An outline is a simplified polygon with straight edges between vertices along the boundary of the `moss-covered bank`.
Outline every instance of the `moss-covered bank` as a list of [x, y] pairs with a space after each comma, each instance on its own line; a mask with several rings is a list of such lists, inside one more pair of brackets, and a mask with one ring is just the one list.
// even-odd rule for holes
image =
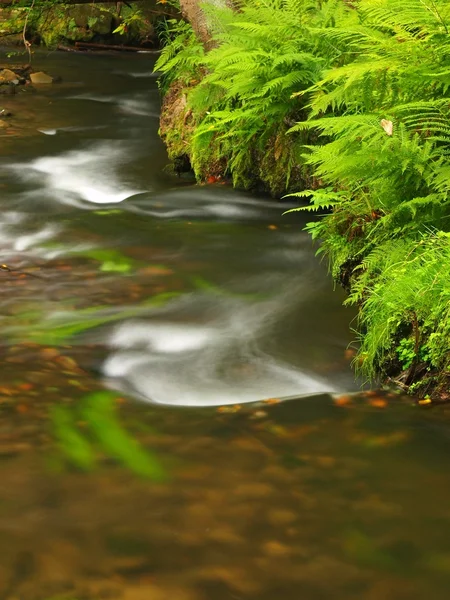
[[[166, 38], [168, 42], [156, 67], [162, 72], [161, 87], [163, 94], [161, 125], [161, 135], [167, 145], [170, 157], [178, 169], [192, 169], [198, 181], [206, 181], [219, 177], [231, 180], [236, 187], [266, 192], [277, 198], [288, 192], [315, 185], [310, 170], [301, 159], [301, 149], [295, 141], [286, 135], [290, 127], [304, 116], [304, 107], [301, 101], [291, 101], [290, 96], [296, 89], [296, 78], [272, 91], [263, 103], [255, 97], [250, 97], [242, 104], [239, 94], [239, 75], [245, 75], [246, 66], [241, 64], [241, 58], [245, 61], [246, 39], [232, 40], [241, 45], [231, 63], [221, 54], [224, 47], [215, 43], [206, 51], [188, 23], [172, 21], [167, 24]], [[263, 87], [271, 78], [289, 71], [290, 65], [281, 62], [286, 45], [273, 45], [273, 40], [269, 38], [262, 43], [261, 53], [267, 50], [266, 64], [275, 59], [273, 68], [259, 84]], [[216, 62], [226, 62], [227, 79], [222, 81], [223, 73], [212, 66]], [[217, 15], [226, 20], [230, 18], [226, 11], [217, 10]], [[228, 82], [231, 88], [226, 91]]]
[[195, 91], [195, 83], [186, 87], [177, 81], [171, 83], [162, 100], [160, 127], [160, 134], [166, 146], [175, 171], [180, 172], [191, 172], [199, 182], [212, 182], [219, 179], [231, 181], [237, 188], [270, 194], [273, 197], [278, 198], [289, 192], [314, 185], [314, 180], [309, 170], [298, 163], [292, 165], [292, 157], [295, 151], [290, 139], [286, 135], [287, 127], [281, 126], [279, 132], [263, 142], [256, 138], [246, 147], [246, 157], [236, 173], [230, 169], [230, 160], [221, 150], [219, 140], [212, 138], [208, 143], [208, 149], [200, 152], [195, 148], [196, 116], [188, 102], [188, 97], [191, 91]]

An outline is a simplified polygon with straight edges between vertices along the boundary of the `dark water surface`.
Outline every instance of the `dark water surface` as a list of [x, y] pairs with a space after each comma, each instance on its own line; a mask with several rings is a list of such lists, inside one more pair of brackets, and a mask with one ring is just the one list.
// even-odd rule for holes
[[[360, 393], [349, 366], [350, 323], [355, 314], [341, 306], [343, 294], [335, 290], [302, 229], [303, 216], [280, 216], [285, 206], [218, 185], [195, 186], [168, 173], [166, 153], [157, 135], [159, 98], [150, 55], [38, 55], [35, 65], [63, 78], [63, 84], [20, 93], [0, 103], [14, 113], [0, 133], [0, 261], [9, 267], [0, 271], [0, 315], [2, 327], [0, 402], [0, 600], [95, 600], [105, 598], [140, 600], [404, 599], [447, 598], [450, 581], [450, 458], [450, 429], [445, 412], [426, 411], [389, 392]], [[298, 398], [279, 403], [280, 396]]]

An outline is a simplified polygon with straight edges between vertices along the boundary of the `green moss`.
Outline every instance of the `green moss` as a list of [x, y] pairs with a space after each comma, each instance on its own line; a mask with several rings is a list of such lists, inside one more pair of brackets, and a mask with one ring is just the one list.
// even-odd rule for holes
[[[148, 9], [146, 14], [141, 14], [138, 5], [123, 7], [121, 16], [116, 13], [116, 4], [85, 4], [75, 5], [53, 4], [48, 3], [37, 3], [31, 12], [21, 9], [0, 9], [0, 38], [2, 43], [6, 43], [14, 34], [21, 35], [25, 19], [28, 13], [27, 38], [35, 42], [39, 41], [47, 47], [54, 48], [60, 43], [71, 43], [77, 41], [103, 41], [107, 43], [129, 44], [150, 41], [154, 38], [155, 32], [153, 21], [148, 15], [152, 15], [154, 20], [158, 15], [153, 2], [153, 9]], [[120, 25], [123, 25], [121, 33], [114, 33]], [[21, 37], [14, 40], [19, 43], [23, 42]]]

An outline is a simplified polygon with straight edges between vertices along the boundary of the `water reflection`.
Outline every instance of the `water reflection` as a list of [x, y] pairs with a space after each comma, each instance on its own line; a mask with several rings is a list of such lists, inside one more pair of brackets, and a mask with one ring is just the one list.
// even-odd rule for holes
[[[105, 391], [101, 391], [84, 396], [79, 401], [75, 410], [62, 406], [53, 406], [50, 413], [55, 435], [59, 443], [62, 455], [70, 464], [83, 470], [92, 470], [96, 463], [96, 455], [94, 443], [109, 457], [113, 458], [134, 474], [156, 481], [161, 481], [165, 479], [165, 472], [159, 461], [149, 450], [145, 450], [136, 440], [134, 436], [128, 433], [117, 417], [115, 403], [118, 395]], [[78, 423], [80, 417], [88, 428], [88, 432], [91, 436], [84, 434]]]

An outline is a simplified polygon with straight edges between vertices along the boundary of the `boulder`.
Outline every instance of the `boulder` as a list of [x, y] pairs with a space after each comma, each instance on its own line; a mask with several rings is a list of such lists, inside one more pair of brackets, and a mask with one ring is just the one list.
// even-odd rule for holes
[[30, 79], [33, 84], [49, 84], [53, 83], [53, 78], [47, 74], [43, 72], [38, 72], [34, 73], [30, 73]]
[[[65, 14], [65, 20], [71, 20], [74, 25], [73, 30], [66, 33], [66, 37], [70, 39], [80, 33], [79, 29], [91, 32], [91, 37], [96, 34], [99, 35], [108, 35], [112, 32], [113, 26], [113, 16], [111, 12], [88, 4], [69, 6]], [[73, 39], [80, 39], [76, 37]]]
[[19, 83], [19, 76], [13, 71], [7, 68], [0, 70], [0, 84], [7, 84], [11, 82], [15, 83], [15, 82]]

